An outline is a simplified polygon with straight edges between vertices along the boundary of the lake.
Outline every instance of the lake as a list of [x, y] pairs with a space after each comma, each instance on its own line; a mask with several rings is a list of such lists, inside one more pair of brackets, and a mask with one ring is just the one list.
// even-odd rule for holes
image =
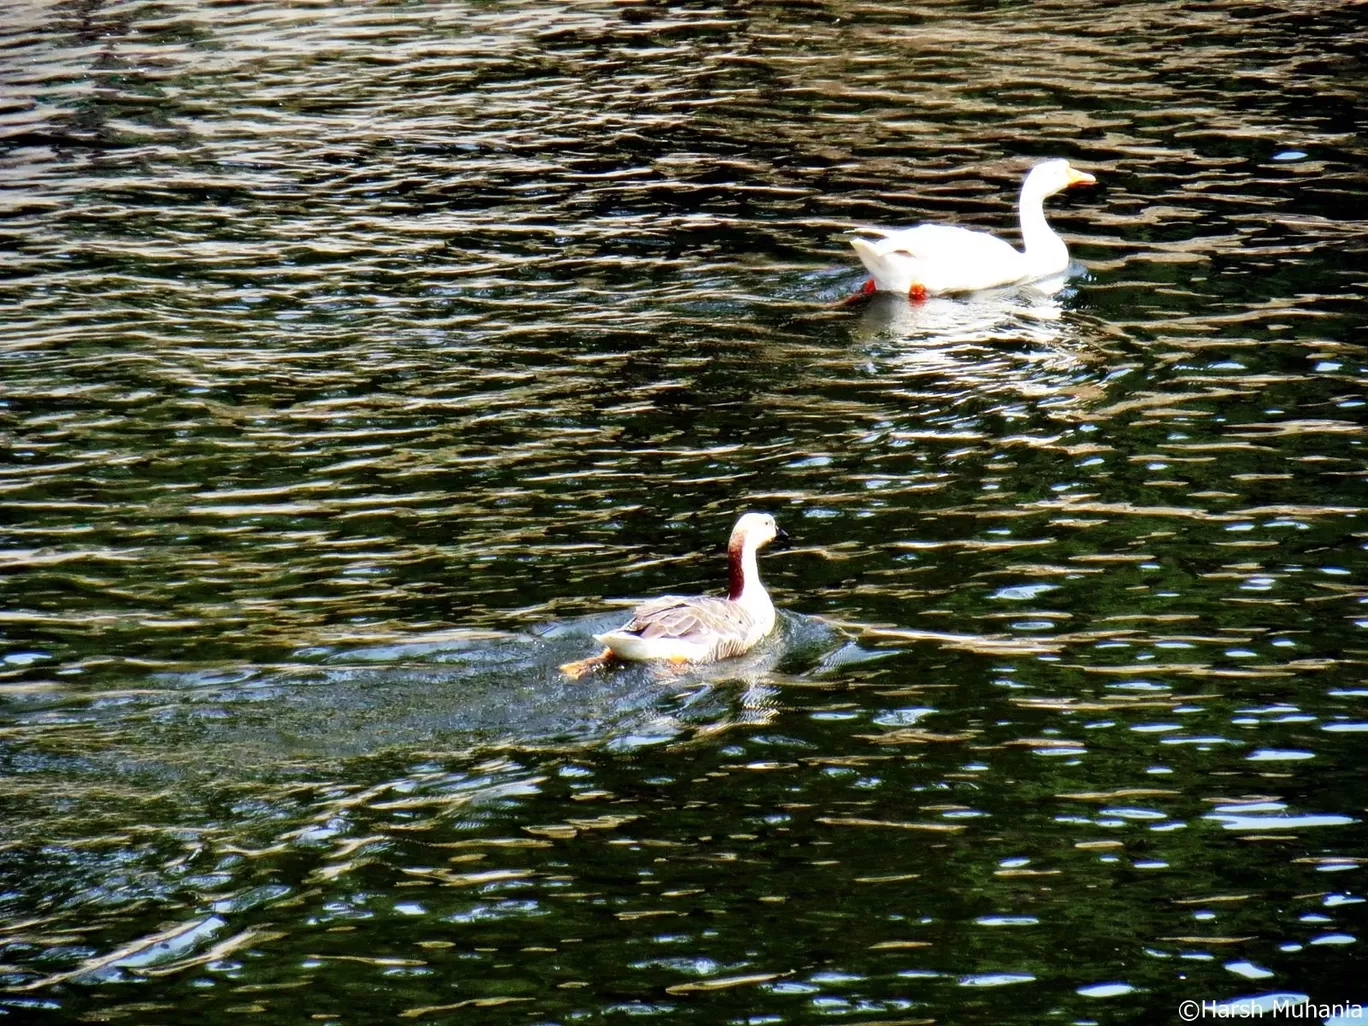
[[[1358, 1020], [1320, 1005], [1364, 1002], [1368, 704], [1365, 297], [1368, 293], [1368, 27], [1358, 6], [1332, 2], [704, 2], [162, 3], [34, 0], [9, 11], [0, 30], [0, 489], [0, 1017], [17, 1022], [555, 1024], [640, 1021], [702, 1024], [1157, 1023], [1294, 1006], [1336, 1026]], [[843, 233], [860, 225], [960, 224], [1016, 237], [1015, 198], [1024, 170], [1041, 157], [1066, 157], [1099, 180], [1047, 205], [1077, 264], [1064, 286], [914, 302], [888, 293], [846, 302], [866, 278]], [[772, 511], [794, 542], [760, 556], [780, 628], [748, 656], [706, 668], [617, 667], [572, 682], [559, 672], [644, 596], [725, 588], [725, 542], [736, 515]]]

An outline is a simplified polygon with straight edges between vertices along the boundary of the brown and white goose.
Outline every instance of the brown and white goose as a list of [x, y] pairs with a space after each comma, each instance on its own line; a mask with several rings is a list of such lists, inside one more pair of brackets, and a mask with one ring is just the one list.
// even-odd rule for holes
[[561, 666], [562, 670], [574, 678], [613, 658], [629, 661], [667, 661], [677, 663], [705, 663], [742, 655], [773, 630], [776, 618], [774, 606], [758, 575], [757, 550], [775, 539], [787, 537], [770, 514], [753, 512], [744, 514], [733, 528], [728, 547], [730, 589], [726, 598], [706, 596], [664, 596], [637, 606], [628, 622], [614, 630], [593, 636], [606, 647], [600, 655]]

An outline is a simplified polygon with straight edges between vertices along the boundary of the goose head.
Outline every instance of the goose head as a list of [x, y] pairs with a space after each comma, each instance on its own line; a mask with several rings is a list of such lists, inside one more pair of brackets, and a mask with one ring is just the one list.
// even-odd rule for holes
[[748, 549], [754, 551], [777, 539], [788, 538], [787, 534], [779, 527], [773, 516], [767, 513], [749, 512], [740, 517], [733, 530], [729, 543], [729, 550]]
[[769, 608], [769, 598], [759, 580], [756, 561], [757, 550], [775, 540], [789, 537], [778, 526], [773, 516], [767, 513], [751, 512], [739, 517], [728, 542], [729, 580], [729, 600], [745, 603], [754, 599], [763, 608]]
[[1032, 167], [1023, 184], [1022, 191], [1037, 196], [1042, 199], [1056, 194], [1069, 187], [1096, 183], [1094, 175], [1074, 169], [1066, 159], [1051, 159], [1039, 163]]

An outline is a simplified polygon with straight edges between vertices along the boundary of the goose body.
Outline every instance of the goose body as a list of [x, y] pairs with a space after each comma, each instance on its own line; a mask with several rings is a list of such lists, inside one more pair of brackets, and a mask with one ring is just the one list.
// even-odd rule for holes
[[1063, 159], [1038, 162], [1025, 177], [1018, 202], [1023, 247], [1022, 251], [986, 232], [952, 226], [926, 224], [902, 230], [862, 229], [850, 242], [871, 276], [875, 289], [920, 297], [985, 289], [1062, 274], [1070, 264], [1067, 246], [1044, 219], [1043, 200], [1071, 186], [1096, 182], [1092, 175], [1075, 170]]
[[649, 601], [636, 608], [630, 621], [616, 630], [595, 636], [596, 640], [610, 649], [615, 657], [630, 661], [668, 660], [675, 662], [711, 662], [743, 654], [771, 631], [775, 622], [774, 607], [762, 589], [756, 588], [757, 593], [748, 603], [710, 596], [666, 596]]
[[594, 666], [613, 658], [629, 661], [665, 660], [678, 663], [711, 662], [743, 654], [773, 630], [776, 619], [774, 605], [759, 578], [756, 553], [776, 537], [786, 537], [769, 514], [751, 512], [740, 517], [731, 534], [728, 547], [730, 589], [727, 597], [669, 595], [649, 601], [635, 608], [629, 621], [618, 628], [593, 637], [606, 647], [602, 655], [561, 667], [568, 674], [576, 677]]

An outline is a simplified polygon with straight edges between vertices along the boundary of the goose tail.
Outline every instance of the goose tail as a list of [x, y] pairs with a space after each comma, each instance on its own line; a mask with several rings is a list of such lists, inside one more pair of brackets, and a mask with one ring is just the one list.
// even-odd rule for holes
[[849, 239], [852, 247], [870, 274], [878, 290], [907, 294], [915, 282], [909, 266], [910, 256], [905, 251], [883, 251], [877, 243], [865, 238], [854, 236]]
[[631, 661], [643, 661], [651, 659], [655, 655], [650, 644], [638, 634], [622, 631], [612, 631], [594, 636], [595, 640], [606, 646], [605, 652], [614, 656]]

